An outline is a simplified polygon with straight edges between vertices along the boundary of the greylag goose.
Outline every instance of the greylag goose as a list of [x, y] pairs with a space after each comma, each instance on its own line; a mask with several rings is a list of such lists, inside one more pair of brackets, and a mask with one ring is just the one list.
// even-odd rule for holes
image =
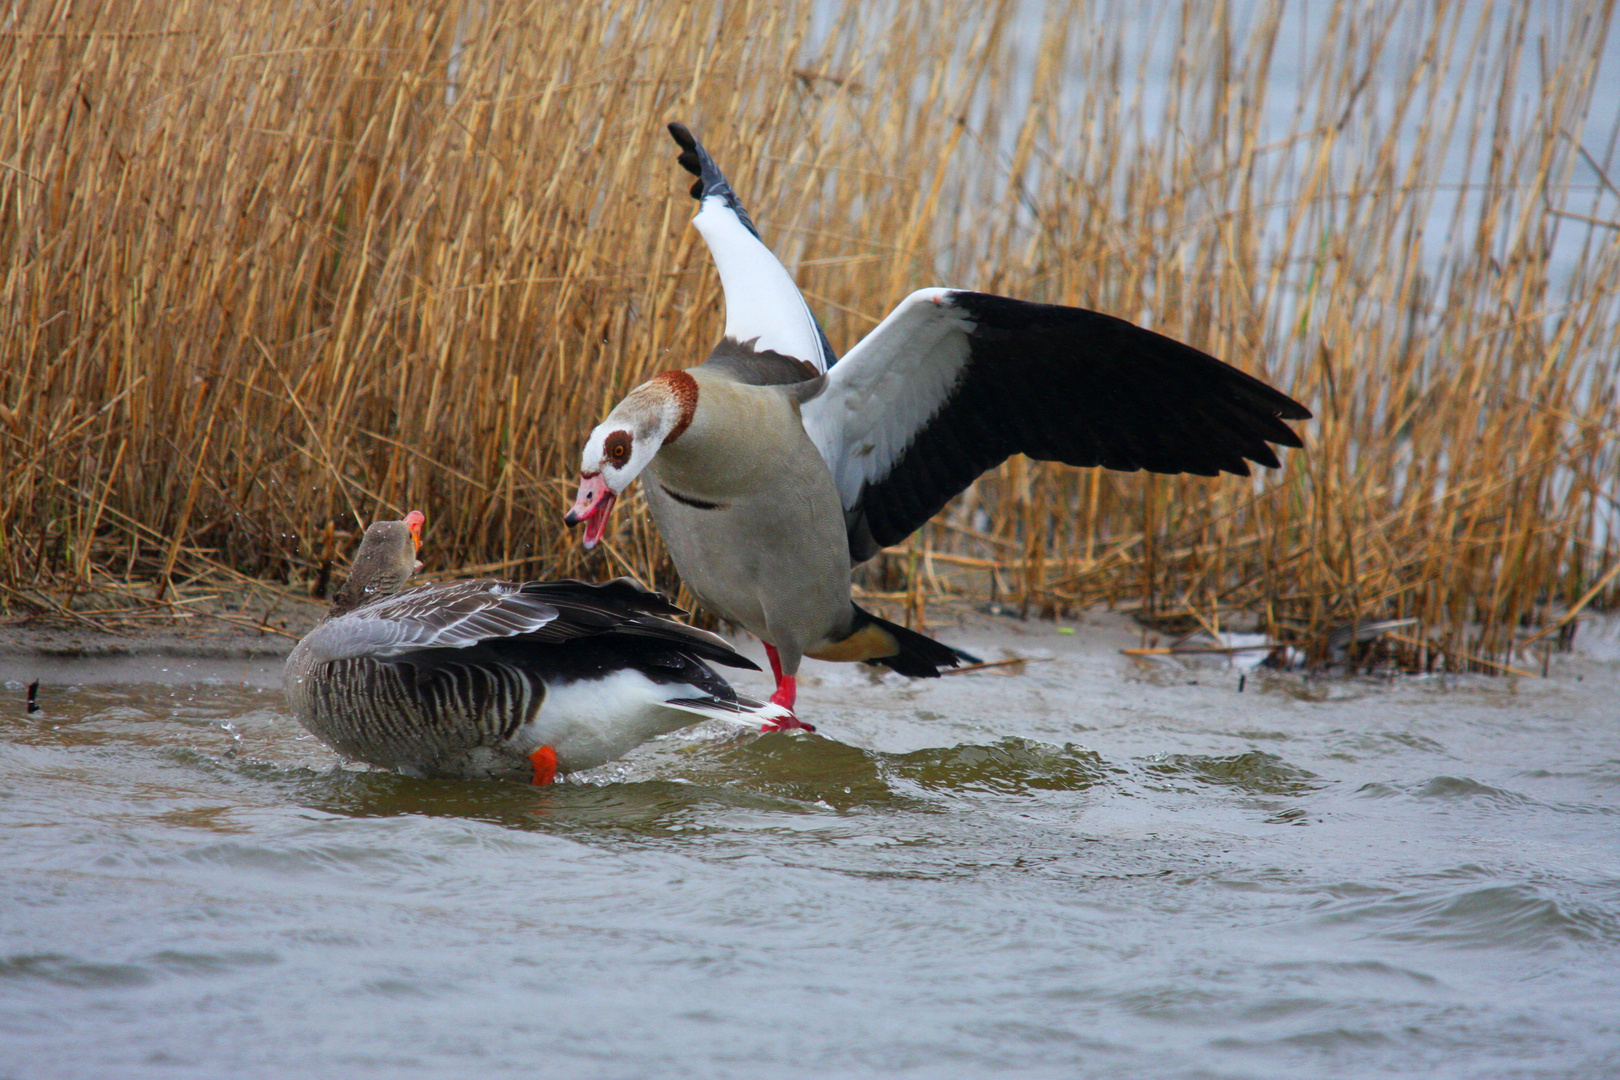
[[301, 725], [345, 757], [416, 776], [525, 778], [546, 785], [557, 775], [612, 761], [647, 740], [706, 718], [769, 720], [783, 711], [736, 695], [709, 663], [759, 670], [718, 637], [670, 619], [682, 610], [626, 577], [604, 583], [473, 580], [405, 588], [416, 569], [423, 515], [414, 510], [402, 521], [375, 522], [366, 530], [349, 576], [322, 621], [293, 648], [284, 670], [285, 696]]
[[[1285, 421], [1311, 418], [1307, 408], [1264, 383], [1190, 346], [1106, 314], [948, 288], [927, 288], [913, 293], [839, 361], [790, 275], [764, 244], [740, 201], [707, 152], [683, 125], [670, 124], [682, 166], [698, 178], [690, 192], [701, 204], [694, 221], [716, 264], [725, 296], [725, 334], [706, 361], [691, 369], [667, 371], [632, 390], [591, 434], [584, 447], [578, 495], [565, 521], [583, 525], [587, 548], [601, 540], [616, 497], [640, 475], [651, 514], [682, 578], [705, 607], [762, 638], [778, 684], [771, 701], [792, 713], [800, 657], [881, 663], [909, 675], [934, 676], [962, 654], [865, 612], [851, 600], [849, 569], [914, 532], [973, 480], [1011, 455], [1126, 471], [1249, 475], [1248, 461], [1275, 468], [1280, 464], [1270, 445], [1303, 445]], [[776, 726], [800, 726], [790, 714]]]

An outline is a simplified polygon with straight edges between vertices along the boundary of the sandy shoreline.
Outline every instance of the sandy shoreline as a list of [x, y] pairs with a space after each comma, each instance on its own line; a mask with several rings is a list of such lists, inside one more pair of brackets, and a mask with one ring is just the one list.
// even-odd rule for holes
[[[1236, 691], [1245, 672], [1222, 655], [1132, 656], [1122, 651], [1146, 644], [1169, 645], [1170, 638], [1148, 631], [1129, 616], [1101, 610], [1058, 621], [989, 614], [964, 604], [929, 606], [928, 633], [993, 663], [1020, 659], [1028, 661], [943, 679], [915, 681], [914, 691], [974, 698], [995, 686], [1011, 706], [1019, 686], [1069, 677], [1080, 695], [1128, 683], [1171, 684]], [[95, 683], [234, 683], [264, 687], [279, 686], [282, 662], [296, 640], [283, 634], [303, 633], [316, 622], [321, 608], [311, 603], [279, 615], [275, 631], [254, 632], [199, 618], [114, 633], [34, 621], [0, 626], [0, 682], [17, 691], [36, 679], [44, 686]], [[1620, 681], [1620, 618], [1600, 615], [1584, 617], [1572, 652], [1552, 656], [1547, 680], [1517, 676], [1346, 677], [1338, 670], [1321, 673], [1250, 671], [1248, 683], [1295, 684], [1291, 692], [1313, 697], [1337, 684], [1468, 684], [1476, 691], [1510, 698], [1535, 685], [1561, 684], [1586, 702], [1575, 711], [1597, 717], [1606, 715], [1605, 690]], [[800, 679], [806, 689], [821, 687], [836, 697], [869, 682], [913, 683], [891, 673], [868, 672], [864, 667], [807, 660]], [[769, 693], [769, 680], [760, 672], [727, 673], [743, 692]], [[750, 634], [739, 633], [730, 638], [739, 650], [764, 667], [763, 649]]]
[[[39, 620], [0, 626], [0, 681], [157, 682], [221, 679], [238, 681], [245, 666], [249, 683], [279, 682], [280, 666], [297, 638], [316, 624], [322, 607], [311, 604], [306, 609], [283, 614], [275, 622], [280, 633], [243, 630], [198, 618], [109, 633], [86, 627], [51, 625]], [[1048, 660], [1053, 641], [1074, 644], [1083, 640], [1108, 651], [1138, 643], [1141, 631], [1128, 618], [1104, 612], [1083, 619], [1058, 622], [985, 615], [965, 605], [931, 605], [928, 631], [994, 662], [1015, 657]], [[805, 678], [812, 685], [831, 672], [836, 682], [861, 668], [806, 660]], [[737, 648], [764, 666], [763, 650], [750, 634], [730, 635]]]

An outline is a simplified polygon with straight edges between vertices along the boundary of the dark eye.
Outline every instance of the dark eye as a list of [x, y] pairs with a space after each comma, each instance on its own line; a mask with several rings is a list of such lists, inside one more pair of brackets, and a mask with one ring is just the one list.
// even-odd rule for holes
[[627, 463], [631, 455], [633, 440], [631, 433], [622, 430], [613, 432], [605, 439], [604, 450], [604, 455], [607, 462], [614, 467], [620, 467]]
[[603, 460], [614, 468], [618, 468], [630, 460], [630, 448], [635, 442], [635, 437], [628, 431], [616, 431], [609, 435], [603, 445]]

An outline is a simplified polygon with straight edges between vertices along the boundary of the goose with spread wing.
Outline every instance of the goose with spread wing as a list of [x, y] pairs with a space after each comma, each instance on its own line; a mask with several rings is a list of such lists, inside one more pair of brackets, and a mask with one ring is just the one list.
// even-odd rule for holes
[[413, 510], [403, 521], [378, 521], [367, 528], [348, 578], [322, 621], [296, 645], [285, 664], [284, 691], [296, 718], [316, 737], [346, 757], [416, 776], [530, 779], [536, 784], [611, 761], [651, 738], [709, 718], [768, 723], [786, 710], [738, 696], [710, 663], [759, 670], [720, 637], [673, 620], [682, 610], [627, 577], [595, 585], [573, 580], [519, 583], [486, 579], [406, 587], [415, 570], [424, 515]]
[[[698, 178], [690, 192], [701, 204], [694, 221], [718, 269], [725, 299], [725, 335], [702, 365], [661, 374], [631, 391], [592, 433], [584, 446], [580, 486], [566, 523], [583, 525], [587, 548], [601, 540], [616, 497], [640, 476], [650, 511], [681, 576], [703, 606], [762, 638], [778, 684], [771, 701], [792, 713], [801, 657], [878, 663], [915, 677], [935, 675], [965, 654], [864, 611], [851, 600], [849, 569], [912, 534], [982, 473], [1016, 453], [1073, 465], [1170, 473], [1249, 475], [1249, 463], [1279, 467], [1272, 446], [1303, 445], [1285, 421], [1310, 419], [1310, 411], [1284, 393], [1194, 348], [1107, 314], [948, 288], [915, 291], [839, 361], [786, 268], [774, 257], [713, 159], [684, 126], [670, 124], [682, 166]], [[804, 726], [789, 714], [774, 726]]]

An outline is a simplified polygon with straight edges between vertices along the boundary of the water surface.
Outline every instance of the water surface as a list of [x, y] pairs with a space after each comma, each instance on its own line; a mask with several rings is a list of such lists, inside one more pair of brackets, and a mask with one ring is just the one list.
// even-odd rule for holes
[[[827, 666], [801, 702], [826, 737], [741, 735], [705, 726], [650, 745], [630, 759], [545, 791], [512, 784], [413, 780], [343, 767], [286, 716], [272, 669], [253, 664], [43, 665], [42, 715], [22, 716], [20, 682], [9, 682], [0, 740], [0, 1077], [556, 1076], [1283, 1077], [1319, 1076], [1608, 1077], [1620, 1070], [1619, 664], [1600, 657], [1563, 661], [1554, 680], [1309, 681], [1203, 669], [1141, 664], [1043, 624], [1013, 643], [1055, 657], [1022, 669], [920, 683]], [[0, 673], [20, 678], [39, 662], [4, 660]], [[994, 654], [998, 641], [955, 640]]]

